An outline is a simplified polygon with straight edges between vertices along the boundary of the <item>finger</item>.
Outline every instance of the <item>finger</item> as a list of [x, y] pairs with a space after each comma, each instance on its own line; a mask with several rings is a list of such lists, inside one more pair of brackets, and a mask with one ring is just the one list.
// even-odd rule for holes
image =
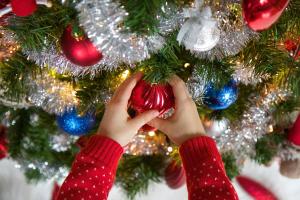
[[134, 118], [129, 121], [129, 122], [133, 128], [138, 129], [142, 128], [141, 127], [149, 122], [158, 116], [159, 116], [159, 111], [155, 110], [149, 110], [151, 111], [147, 111], [138, 115]]
[[165, 119], [158, 118], [154, 118], [154, 119], [147, 123], [147, 124], [160, 130], [164, 132], [165, 132], [164, 129], [166, 129], [167, 125], [167, 122], [169, 122]]
[[133, 89], [137, 83], [143, 76], [144, 75], [140, 72], [138, 72], [125, 80], [118, 88], [114, 94], [114, 95], [112, 98], [112, 102], [123, 103], [127, 105]]
[[185, 84], [183, 80], [178, 77], [177, 75], [173, 75], [169, 81], [168, 81], [169, 83], [172, 87], [175, 98], [175, 101], [178, 102], [185, 100], [190, 97], [189, 93]]

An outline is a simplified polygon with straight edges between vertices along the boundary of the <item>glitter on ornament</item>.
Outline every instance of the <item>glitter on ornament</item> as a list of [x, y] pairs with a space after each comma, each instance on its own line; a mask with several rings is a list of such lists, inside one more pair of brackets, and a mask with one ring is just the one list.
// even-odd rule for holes
[[259, 34], [249, 29], [247, 25], [243, 21], [241, 5], [239, 2], [236, 2], [221, 0], [219, 1], [206, 1], [204, 5], [212, 7], [213, 12], [213, 16], [218, 22], [219, 29], [221, 32], [220, 39], [216, 46], [212, 49], [208, 51], [202, 52], [192, 52], [198, 57], [204, 59], [208, 59], [212, 60], [216, 59], [220, 60], [225, 57], [235, 55], [241, 51], [247, 44], [250, 41], [258, 38]]
[[113, 69], [117, 67], [122, 63], [131, 64], [141, 61], [150, 57], [150, 54], [156, 52], [163, 47], [164, 41], [165, 41], [163, 36], [172, 31], [179, 25], [182, 18], [181, 13], [177, 13], [177, 9], [167, 3], [160, 9], [164, 12], [164, 16], [157, 16], [160, 21], [158, 28], [158, 33], [150, 36], [143, 35], [141, 36], [131, 32], [124, 26], [123, 22], [128, 14], [120, 3], [110, 0], [85, 0], [78, 3], [76, 7], [79, 12], [79, 20], [81, 24], [85, 29], [89, 38], [93, 41], [94, 45], [102, 52], [105, 58], [112, 61], [111, 65], [105, 67], [108, 69]]
[[290, 94], [288, 91], [276, 88], [268, 88], [263, 95], [253, 98], [251, 103], [248, 108], [244, 113], [241, 119], [236, 123], [230, 124], [228, 128], [220, 137], [216, 137], [217, 143], [219, 148], [222, 153], [228, 152], [232, 152], [238, 161], [242, 161], [248, 156], [255, 155], [255, 148], [254, 146], [259, 138], [266, 134], [267, 134], [269, 125], [274, 123], [272, 115], [274, 109], [273, 105], [280, 102], [285, 100]]
[[83, 115], [79, 115], [76, 109], [74, 107], [72, 110], [66, 111], [60, 115], [57, 116], [57, 123], [60, 129], [69, 134], [78, 136], [86, 134], [94, 127], [96, 123], [95, 114], [92, 112], [88, 112]]
[[166, 137], [162, 134], [156, 134], [155, 132], [151, 131], [149, 132], [139, 132], [133, 139], [125, 148], [125, 152], [126, 154], [135, 155], [146, 155], [161, 154], [165, 154], [166, 151], [167, 153], [168, 144], [166, 140]]
[[230, 82], [221, 88], [220, 89], [216, 89], [214, 85], [210, 83], [205, 86], [204, 98], [203, 103], [211, 109], [214, 110], [222, 110], [227, 108], [231, 105], [237, 100], [238, 96], [238, 90], [236, 82], [232, 79]]
[[64, 81], [59, 80], [55, 78], [55, 72], [54, 76], [48, 73], [43, 73], [41, 74], [37, 74], [35, 78], [30, 77], [27, 79], [30, 90], [27, 98], [30, 103], [36, 106], [41, 108], [50, 113], [58, 114], [71, 109], [79, 103], [76, 97], [76, 92], [71, 83]]

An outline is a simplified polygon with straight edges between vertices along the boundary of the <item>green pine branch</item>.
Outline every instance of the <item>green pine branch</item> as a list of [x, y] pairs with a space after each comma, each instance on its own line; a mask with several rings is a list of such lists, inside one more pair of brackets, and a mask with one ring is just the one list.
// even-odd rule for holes
[[273, 158], [277, 154], [279, 145], [280, 144], [284, 141], [285, 137], [281, 134], [274, 133], [272, 134], [268, 134], [259, 139], [255, 145], [255, 155], [253, 159], [260, 164], [268, 164]]
[[234, 157], [232, 152], [227, 152], [222, 154], [222, 158], [225, 168], [227, 176], [231, 179], [232, 179], [240, 174], [239, 167], [238, 167], [236, 162], [236, 158]]
[[126, 193], [128, 198], [132, 200], [135, 199], [136, 195], [140, 193], [147, 193], [148, 187], [151, 182], [161, 182], [162, 171], [166, 165], [165, 163], [166, 159], [164, 155], [141, 156], [133, 156], [125, 155], [120, 162], [116, 177], [116, 184], [122, 187]]
[[33, 77], [37, 70], [38, 70], [36, 65], [32, 62], [27, 60], [24, 56], [24, 55], [19, 52], [17, 52], [14, 56], [7, 61], [1, 62], [0, 63], [0, 89], [2, 93], [2, 96], [0, 96], [2, 98], [10, 101], [21, 102], [22, 100], [26, 95], [29, 89], [27, 85], [26, 86], [26, 81], [28, 77]]
[[[76, 146], [72, 146], [72, 148], [65, 152], [55, 152], [50, 145], [49, 140], [49, 136], [53, 135], [58, 133], [58, 128], [56, 124], [55, 116], [49, 114], [39, 109], [33, 107], [26, 109], [13, 109], [2, 107], [1, 112], [2, 110], [1, 117], [3, 118], [6, 111], [10, 111], [9, 117], [9, 121], [10, 125], [8, 128], [9, 152], [10, 157], [17, 160], [25, 160], [29, 162], [35, 163], [37, 162], [41, 163], [48, 162], [49, 166], [61, 166], [70, 167], [74, 158], [76, 153], [78, 152], [78, 148]], [[33, 171], [28, 169], [25, 174], [27, 175], [30, 180], [36, 180], [47, 178], [40, 172], [35, 170]]]

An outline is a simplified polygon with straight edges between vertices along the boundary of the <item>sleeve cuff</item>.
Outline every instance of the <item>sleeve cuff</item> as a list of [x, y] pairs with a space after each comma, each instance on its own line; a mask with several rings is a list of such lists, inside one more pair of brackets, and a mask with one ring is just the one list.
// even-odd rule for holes
[[96, 160], [96, 161], [100, 161], [108, 167], [112, 168], [116, 168], [118, 164], [119, 160], [123, 153], [123, 147], [118, 143], [110, 138], [99, 135], [96, 135], [91, 137], [86, 146], [82, 151], [82, 153]]
[[191, 167], [198, 163], [208, 159], [210, 159], [214, 158], [221, 163], [222, 163], [222, 159], [220, 155], [215, 142], [212, 138], [205, 136], [199, 136], [201, 137], [196, 137], [189, 140], [188, 140], [181, 145], [179, 150], [182, 158], [183, 164], [187, 167]]

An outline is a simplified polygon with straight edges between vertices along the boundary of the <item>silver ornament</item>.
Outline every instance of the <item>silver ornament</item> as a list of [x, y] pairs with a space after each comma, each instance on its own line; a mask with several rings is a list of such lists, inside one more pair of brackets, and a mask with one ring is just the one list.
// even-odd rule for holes
[[[238, 3], [233, 3], [229, 1], [223, 1], [219, 4], [213, 1], [211, 1], [205, 5], [212, 7], [213, 11], [213, 16], [218, 22], [218, 26], [220, 31], [221, 31], [220, 35], [220, 39], [217, 44], [214, 48], [208, 51], [202, 52], [193, 51], [194, 55], [200, 58], [213, 60], [216, 59], [220, 60], [228, 56], [236, 55], [246, 46], [248, 42], [254, 39], [258, 38], [259, 34], [255, 32], [248, 28], [248, 26], [244, 23], [241, 12], [237, 13], [233, 12], [237, 9], [233, 6], [237, 6], [241, 9], [241, 5]], [[235, 20], [232, 20], [232, 16], [234, 16]]]
[[217, 21], [212, 17], [212, 12], [210, 7], [206, 7], [200, 10], [202, 4], [201, 0], [196, 0], [195, 8], [185, 9], [185, 16], [189, 19], [184, 23], [179, 32], [177, 37], [177, 41], [185, 46], [185, 48], [190, 50], [194, 53], [207, 51], [210, 50], [216, 46], [220, 38], [220, 31], [218, 27]]

